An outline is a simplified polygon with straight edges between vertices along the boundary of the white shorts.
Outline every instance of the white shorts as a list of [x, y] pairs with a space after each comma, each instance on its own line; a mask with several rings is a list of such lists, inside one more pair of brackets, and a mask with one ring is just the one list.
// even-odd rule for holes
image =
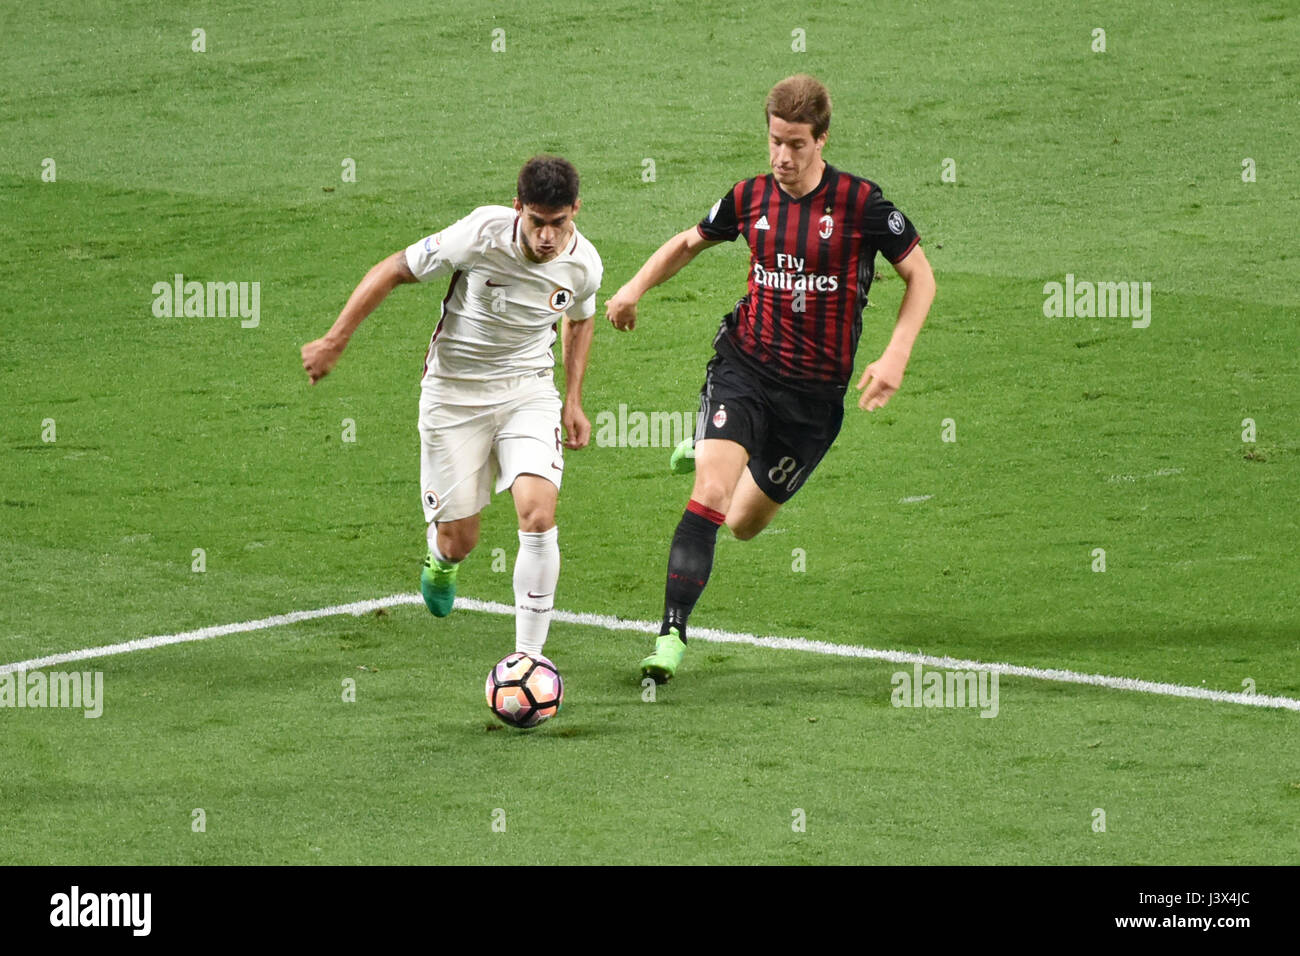
[[476, 515], [490, 502], [494, 477], [496, 493], [508, 489], [520, 474], [533, 474], [548, 479], [559, 489], [563, 470], [561, 419], [561, 403], [549, 370], [541, 374], [535, 372], [500, 382], [474, 383], [435, 381], [422, 387], [419, 420], [421, 443], [421, 494], [426, 522], [455, 520]]

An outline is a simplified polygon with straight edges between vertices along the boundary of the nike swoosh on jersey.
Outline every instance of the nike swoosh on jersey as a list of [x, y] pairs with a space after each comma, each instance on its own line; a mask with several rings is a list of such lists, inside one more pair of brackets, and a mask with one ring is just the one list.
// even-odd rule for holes
[[502, 287], [512, 285], [509, 283], [496, 283], [489, 279], [490, 280], [485, 280], [485, 285], [493, 287]]

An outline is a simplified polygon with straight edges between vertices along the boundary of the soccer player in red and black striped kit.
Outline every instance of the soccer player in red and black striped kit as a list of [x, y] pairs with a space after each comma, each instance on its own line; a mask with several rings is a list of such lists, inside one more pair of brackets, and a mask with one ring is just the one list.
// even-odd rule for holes
[[[634, 328], [637, 302], [646, 291], [670, 278], [705, 248], [744, 236], [751, 250], [747, 293], [724, 320], [715, 341], [716, 356], [708, 363], [695, 436], [695, 486], [670, 548], [664, 618], [655, 653], [641, 662], [642, 673], [661, 683], [673, 677], [685, 651], [686, 622], [710, 577], [718, 528], [725, 523], [738, 540], [757, 535], [801, 486], [827, 452], [841, 427], [844, 404], [877, 252], [889, 260], [906, 285], [893, 335], [884, 352], [861, 375], [859, 407], [869, 412], [884, 405], [900, 386], [910, 353], [934, 297], [936, 283], [913, 224], [883, 196], [877, 184], [833, 168], [822, 159], [832, 107], [824, 85], [801, 74], [776, 84], [766, 102], [771, 174], [742, 181], [729, 190], [701, 222], [667, 241], [607, 303], [607, 316], [617, 330]], [[684, 461], [679, 448], [673, 467]]]

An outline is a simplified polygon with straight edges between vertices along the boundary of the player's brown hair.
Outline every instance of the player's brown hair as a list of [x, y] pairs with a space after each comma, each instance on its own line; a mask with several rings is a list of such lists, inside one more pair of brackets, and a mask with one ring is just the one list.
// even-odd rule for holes
[[550, 209], [557, 209], [575, 205], [578, 198], [579, 186], [579, 177], [575, 167], [569, 162], [561, 157], [546, 155], [538, 155], [527, 161], [520, 171], [517, 182], [517, 198], [521, 204]]
[[831, 115], [831, 100], [826, 87], [814, 77], [804, 74], [799, 74], [787, 78], [776, 84], [769, 93], [765, 106], [765, 116], [768, 123], [773, 115], [791, 123], [805, 123], [811, 125], [814, 139], [819, 139], [828, 131]]

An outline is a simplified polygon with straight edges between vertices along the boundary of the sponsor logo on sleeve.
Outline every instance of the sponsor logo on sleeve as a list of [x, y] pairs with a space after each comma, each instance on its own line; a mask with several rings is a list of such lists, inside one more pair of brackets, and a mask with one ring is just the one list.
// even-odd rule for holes
[[887, 223], [889, 230], [896, 235], [900, 235], [904, 232], [905, 222], [903, 216], [899, 211], [896, 210], [891, 212], [887, 218]]

